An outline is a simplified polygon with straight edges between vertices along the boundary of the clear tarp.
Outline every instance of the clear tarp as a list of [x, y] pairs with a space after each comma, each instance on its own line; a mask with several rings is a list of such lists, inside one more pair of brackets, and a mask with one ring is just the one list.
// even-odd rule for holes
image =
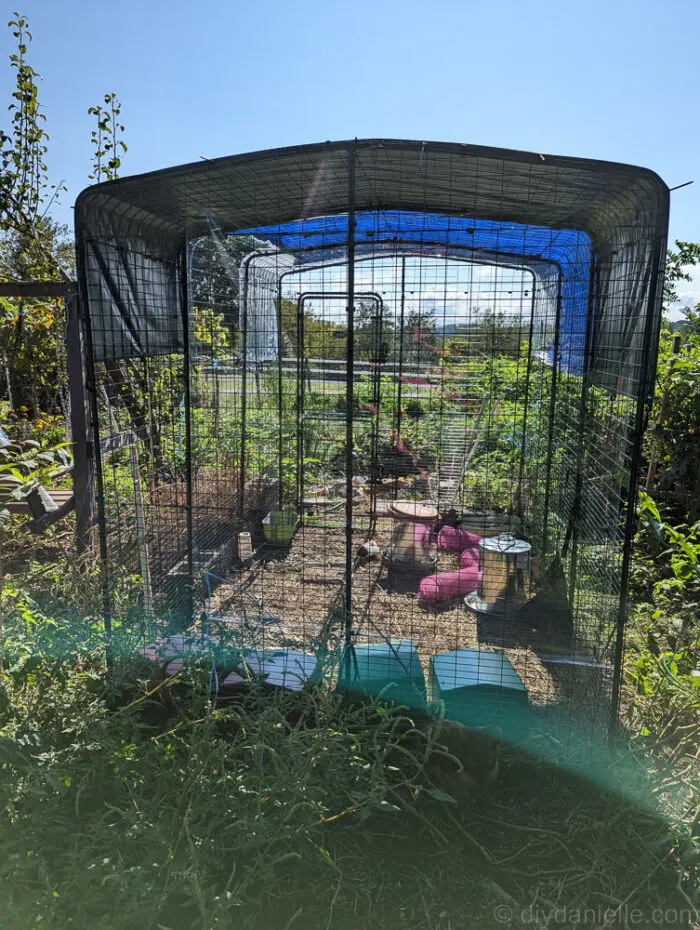
[[287, 253], [273, 252], [251, 253], [240, 265], [240, 280], [239, 323], [242, 332], [245, 332], [245, 351], [246, 361], [253, 363], [262, 363], [276, 359], [278, 355], [278, 313], [277, 306], [280, 275], [289, 270], [295, 265], [295, 257]]

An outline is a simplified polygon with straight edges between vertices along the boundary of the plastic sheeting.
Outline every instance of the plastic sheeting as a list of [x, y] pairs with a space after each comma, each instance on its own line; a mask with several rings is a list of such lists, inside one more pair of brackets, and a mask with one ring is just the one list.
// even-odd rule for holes
[[254, 364], [262, 363], [276, 359], [278, 355], [278, 323], [277, 300], [280, 275], [289, 270], [295, 265], [295, 258], [291, 254], [276, 252], [252, 253], [240, 264], [240, 283], [239, 322], [242, 332], [245, 332], [245, 356], [247, 361]]
[[[356, 214], [354, 236], [358, 258], [376, 257], [401, 250], [424, 256], [480, 260], [507, 265], [516, 264], [533, 272], [540, 285], [539, 291], [560, 300], [560, 332], [558, 366], [570, 373], [579, 374], [583, 371], [589, 303], [592, 252], [590, 238], [585, 232], [565, 229], [554, 230], [545, 227], [394, 210], [390, 211], [367, 211]], [[267, 241], [286, 251], [293, 253], [298, 263], [319, 262], [323, 253], [330, 260], [336, 257], [335, 249], [346, 244], [348, 239], [348, 216], [322, 217], [271, 226], [249, 228], [238, 232]], [[543, 361], [554, 362], [554, 346], [548, 346], [540, 355]], [[254, 319], [255, 308], [251, 308], [249, 322]]]
[[179, 262], [177, 254], [168, 259], [155, 255], [146, 240], [131, 235], [127, 240], [94, 239], [86, 243], [79, 256], [90, 318], [93, 353], [96, 360], [157, 356], [184, 350]]

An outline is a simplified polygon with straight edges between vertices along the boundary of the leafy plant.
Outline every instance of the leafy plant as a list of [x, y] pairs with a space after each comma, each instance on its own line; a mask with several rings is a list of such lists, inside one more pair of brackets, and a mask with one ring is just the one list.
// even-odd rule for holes
[[10, 55], [10, 65], [15, 74], [15, 87], [9, 109], [11, 114], [11, 128], [9, 134], [0, 131], [0, 165], [1, 169], [0, 192], [0, 232], [11, 232], [31, 238], [35, 236], [37, 224], [44, 218], [39, 212], [49, 193], [53, 189], [52, 202], [65, 187], [61, 183], [51, 188], [48, 183], [45, 159], [48, 137], [44, 125], [46, 118], [42, 112], [38, 99], [38, 82], [42, 78], [27, 60], [28, 48], [32, 38], [27, 18], [16, 12], [8, 24], [16, 43], [16, 51]]
[[[10, 129], [0, 132], [0, 275], [5, 280], [64, 280], [71, 277], [73, 260], [65, 228], [49, 219], [48, 212], [65, 187], [62, 182], [50, 185], [45, 161], [49, 139], [37, 91], [41, 77], [29, 62], [29, 48], [32, 38], [27, 18], [15, 12], [9, 24], [15, 43], [15, 50], [10, 56], [10, 65], [16, 79], [10, 105]], [[23, 301], [1, 298], [0, 303], [0, 361], [4, 367], [10, 405], [17, 412], [34, 419], [41, 411], [55, 413], [64, 408], [65, 356], [63, 345], [64, 316], [56, 301], [27, 300]]]
[[700, 243], [695, 243], [675, 240], [675, 248], [667, 250], [664, 278], [664, 304], [668, 309], [678, 298], [676, 286], [676, 281], [692, 281], [692, 276], [688, 269], [700, 263]]
[[632, 633], [629, 646], [631, 655], [636, 656], [630, 673], [633, 684], [640, 698], [634, 707], [634, 713], [639, 716], [642, 735], [657, 737], [661, 733], [687, 747], [700, 736], [700, 629], [697, 621], [700, 604], [700, 523], [674, 526], [666, 522], [652, 498], [644, 493], [640, 496], [638, 554], [634, 577], [638, 598], [632, 622]]
[[0, 487], [4, 492], [6, 499], [16, 502], [26, 500], [36, 489], [45, 484], [53, 484], [66, 476], [71, 466], [71, 459], [66, 450], [68, 443], [62, 443], [52, 448], [43, 448], [37, 440], [27, 440], [0, 449]]
[[94, 147], [92, 172], [87, 176], [96, 182], [113, 180], [119, 177], [119, 169], [121, 165], [121, 155], [127, 151], [127, 147], [122, 138], [125, 128], [120, 121], [121, 109], [121, 103], [113, 92], [104, 95], [104, 106], [100, 105], [93, 106], [88, 109], [88, 114], [95, 117], [96, 127], [91, 134], [91, 140]]
[[[660, 428], [656, 428], [647, 433], [646, 448], [649, 455], [653, 452], [659, 468], [656, 478], [655, 493], [661, 502], [672, 507], [677, 518], [693, 522], [700, 517], [700, 473], [696, 465], [700, 458], [700, 310], [686, 310], [685, 318], [676, 331], [665, 325], [661, 332], [658, 391], [652, 414], [652, 423], [657, 420], [665, 387], [664, 421]], [[681, 349], [678, 355], [672, 356], [673, 341], [676, 334], [681, 336]], [[671, 357], [673, 361], [669, 383], [663, 383]]]
[[193, 314], [193, 334], [196, 348], [200, 353], [204, 353], [214, 359], [221, 359], [225, 357], [230, 347], [230, 332], [224, 323], [224, 315], [210, 308], [195, 306]]

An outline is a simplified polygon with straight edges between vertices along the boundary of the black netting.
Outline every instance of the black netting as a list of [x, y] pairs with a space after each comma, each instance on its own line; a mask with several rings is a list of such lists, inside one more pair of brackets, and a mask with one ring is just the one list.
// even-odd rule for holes
[[[76, 215], [94, 417], [100, 531], [106, 556], [108, 609], [133, 640], [203, 621], [259, 643], [315, 656], [346, 655], [338, 675], [364, 689], [382, 685], [479, 709], [483, 695], [505, 699], [506, 719], [519, 720], [523, 702], [540, 718], [607, 723], [616, 695], [633, 497], [660, 315], [660, 265], [665, 249], [668, 190], [654, 174], [634, 167], [437, 143], [365, 141], [288, 149], [218, 160], [99, 185], [80, 195]], [[511, 533], [524, 547], [520, 557], [489, 542]]]

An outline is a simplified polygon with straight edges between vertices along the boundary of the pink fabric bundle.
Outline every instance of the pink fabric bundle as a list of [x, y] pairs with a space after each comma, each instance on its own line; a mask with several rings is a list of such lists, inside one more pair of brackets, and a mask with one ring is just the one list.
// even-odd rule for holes
[[481, 580], [481, 574], [478, 568], [479, 560], [479, 546], [480, 536], [449, 526], [443, 526], [438, 533], [437, 540], [439, 548], [460, 553], [460, 571], [446, 572], [424, 578], [419, 585], [419, 596], [424, 603], [445, 602], [470, 593], [478, 588]]
[[427, 549], [429, 546], [432, 538], [433, 530], [431, 526], [423, 524], [416, 523], [414, 527], [414, 535], [413, 533], [414, 543]]
[[470, 549], [478, 551], [480, 536], [451, 526], [443, 526], [439, 531], [437, 539], [439, 548], [449, 550], [461, 552]]
[[419, 594], [422, 601], [426, 603], [432, 603], [448, 601], [469, 593], [477, 589], [481, 580], [481, 574], [478, 569], [478, 565], [472, 562], [458, 571], [441, 573], [424, 578], [421, 582], [419, 588]]

